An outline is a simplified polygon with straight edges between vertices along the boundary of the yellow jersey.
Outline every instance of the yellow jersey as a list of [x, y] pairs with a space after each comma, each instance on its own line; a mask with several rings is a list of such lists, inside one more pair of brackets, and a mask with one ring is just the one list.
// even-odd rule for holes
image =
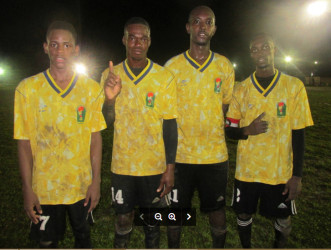
[[268, 131], [259, 135], [249, 136], [247, 140], [240, 140], [238, 144], [235, 177], [239, 180], [249, 182], [259, 182], [273, 185], [286, 183], [292, 176], [293, 165], [292, 154], [292, 130], [302, 129], [308, 126], [312, 126], [313, 122], [311, 114], [306, 91], [303, 83], [297, 78], [286, 75], [276, 70], [276, 74], [267, 89], [263, 89], [256, 79], [255, 73], [241, 83], [236, 84], [232, 100], [227, 115], [231, 122], [230, 126], [237, 127], [243, 127], [247, 126], [263, 112], [266, 114], [263, 119], [268, 122]]
[[74, 74], [67, 88], [63, 90], [57, 85], [47, 69], [46, 71], [23, 80], [17, 87], [15, 93], [14, 126], [14, 138], [21, 140], [30, 140], [33, 158], [32, 188], [38, 197], [41, 204], [72, 204], [86, 197], [86, 193], [92, 179], [91, 172], [90, 149], [91, 133], [99, 131], [106, 127], [102, 113], [103, 93], [98, 83], [84, 76]]
[[229, 104], [232, 96], [234, 81], [234, 71], [232, 65], [228, 59], [221, 55], [210, 51], [209, 56], [203, 65], [199, 65], [187, 51], [170, 59], [164, 66], [171, 70], [175, 76], [177, 88], [178, 122], [178, 147], [177, 151], [176, 162], [194, 164], [210, 164], [222, 162], [228, 160], [228, 155], [224, 133], [224, 116], [222, 108], [222, 104]]
[[[120, 76], [122, 83], [122, 88], [120, 94], [116, 97], [115, 110], [114, 136], [111, 169], [111, 171], [116, 174], [136, 176], [144, 176], [162, 174], [165, 170], [166, 162], [162, 128], [164, 119], [172, 119], [177, 118], [176, 89], [172, 74], [164, 68], [148, 59], [148, 64], [138, 76], [135, 76], [129, 67], [126, 60], [114, 67], [114, 73]], [[109, 68], [102, 73], [101, 83], [102, 87], [109, 73]]]

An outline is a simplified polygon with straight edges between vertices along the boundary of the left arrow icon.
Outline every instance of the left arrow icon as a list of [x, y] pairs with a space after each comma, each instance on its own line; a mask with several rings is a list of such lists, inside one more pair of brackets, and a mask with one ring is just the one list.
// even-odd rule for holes
[[143, 214], [140, 215], [141, 220], [144, 220], [143, 216], [145, 215]]

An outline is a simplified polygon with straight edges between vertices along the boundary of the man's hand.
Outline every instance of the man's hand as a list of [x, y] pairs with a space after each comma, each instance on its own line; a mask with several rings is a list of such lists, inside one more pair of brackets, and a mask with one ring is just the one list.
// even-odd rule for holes
[[40, 205], [39, 200], [37, 196], [33, 191], [33, 190], [29, 188], [30, 189], [24, 189], [23, 192], [24, 204], [24, 208], [27, 214], [30, 219], [34, 224], [38, 224], [40, 216], [41, 215], [37, 215], [35, 209], [34, 211], [34, 207], [35, 207], [38, 213], [41, 214], [42, 214], [42, 210]]
[[285, 186], [284, 190], [282, 194], [284, 195], [288, 194], [288, 199], [287, 197], [286, 201], [292, 200], [295, 200], [299, 195], [301, 192], [302, 188], [301, 177], [293, 176], [292, 176], [285, 185]]
[[85, 208], [88, 204], [90, 200], [91, 202], [88, 212], [89, 213], [98, 205], [100, 198], [100, 184], [91, 182], [93, 183], [89, 186], [87, 191], [85, 200], [84, 204]]
[[172, 189], [174, 185], [174, 172], [175, 164], [167, 164], [167, 168], [165, 172], [164, 172], [160, 181], [160, 184], [157, 190], [157, 192], [161, 192], [163, 189], [163, 191], [160, 196], [162, 198], [163, 196], [168, 194]]
[[268, 128], [268, 124], [266, 121], [262, 121], [262, 119], [265, 115], [264, 111], [263, 113], [256, 118], [249, 126], [243, 128], [243, 131], [244, 135], [256, 135], [267, 132]]
[[109, 73], [107, 79], [105, 80], [104, 87], [105, 97], [107, 102], [112, 102], [114, 103], [116, 98], [120, 92], [122, 87], [121, 80], [119, 76], [114, 74], [113, 63], [111, 60], [109, 63]]

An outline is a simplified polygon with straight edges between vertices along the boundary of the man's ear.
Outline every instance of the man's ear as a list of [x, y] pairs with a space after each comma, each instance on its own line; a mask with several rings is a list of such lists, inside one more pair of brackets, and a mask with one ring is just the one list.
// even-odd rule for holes
[[216, 25], [214, 26], [213, 37], [216, 32], [217, 28], [217, 26]]
[[186, 30], [189, 35], [190, 33], [190, 24], [188, 23], [186, 23]]
[[126, 46], [125, 37], [125, 35], [123, 35], [122, 40], [123, 45]]
[[43, 44], [43, 46], [45, 54], [48, 54], [48, 45], [45, 41]]

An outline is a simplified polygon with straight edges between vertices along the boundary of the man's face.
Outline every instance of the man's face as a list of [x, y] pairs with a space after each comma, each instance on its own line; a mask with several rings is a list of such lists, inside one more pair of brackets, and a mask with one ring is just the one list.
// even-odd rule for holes
[[252, 41], [250, 47], [250, 54], [254, 62], [256, 67], [259, 68], [263, 69], [274, 65], [274, 59], [275, 51], [276, 49], [272, 40], [266, 36], [259, 36]]
[[47, 42], [44, 43], [44, 49], [45, 53], [49, 56], [51, 65], [58, 69], [66, 69], [71, 66], [72, 62], [79, 52], [79, 46], [75, 46], [75, 41], [70, 31], [60, 29], [52, 30], [47, 38]]
[[147, 53], [151, 43], [150, 34], [148, 27], [142, 24], [132, 24], [127, 26], [125, 33], [122, 40], [123, 43], [126, 48], [127, 57], [137, 61], [144, 60], [147, 58]]
[[190, 16], [189, 21], [186, 25], [186, 29], [188, 34], [190, 34], [190, 40], [195, 44], [203, 46], [208, 44], [215, 33], [216, 32], [215, 19], [213, 12], [208, 9], [204, 8], [200, 8], [193, 11]]

